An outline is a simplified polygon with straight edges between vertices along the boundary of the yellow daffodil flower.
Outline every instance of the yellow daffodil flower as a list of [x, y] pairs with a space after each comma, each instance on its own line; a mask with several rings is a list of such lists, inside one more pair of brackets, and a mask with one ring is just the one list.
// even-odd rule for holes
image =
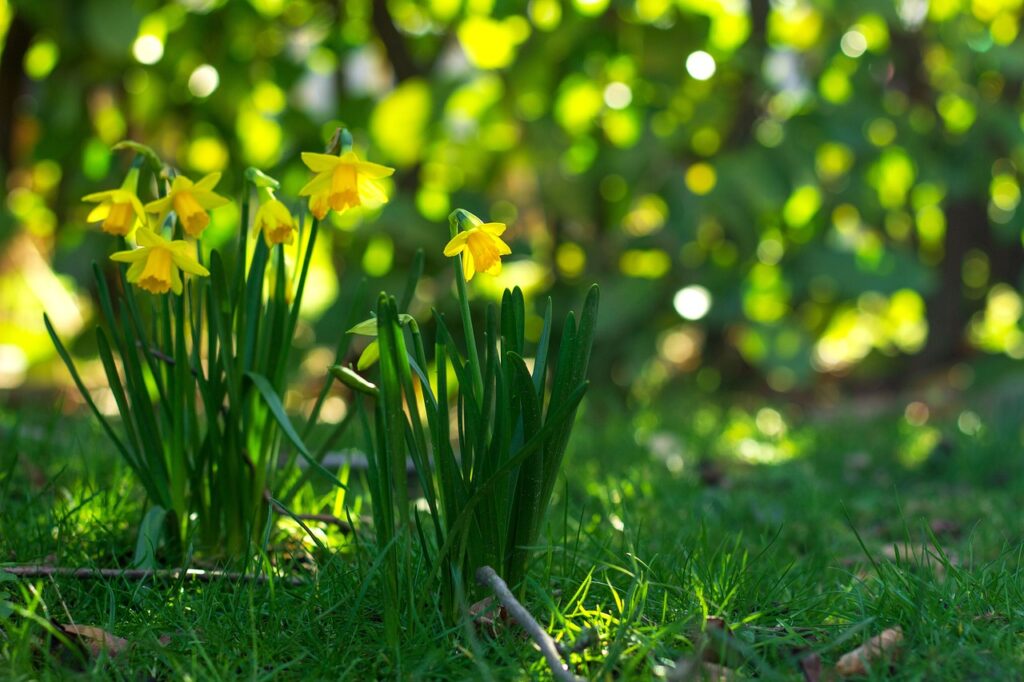
[[444, 248], [444, 255], [452, 258], [462, 253], [463, 261], [463, 270], [466, 281], [470, 281], [478, 270], [491, 275], [499, 275], [502, 265], [501, 256], [511, 254], [511, 249], [500, 237], [506, 229], [506, 225], [499, 223], [480, 223], [456, 234]]
[[98, 203], [87, 216], [87, 222], [95, 222], [102, 221], [101, 227], [104, 232], [117, 236], [126, 236], [134, 229], [137, 221], [145, 221], [145, 213], [143, 205], [137, 195], [137, 188], [139, 176], [139, 170], [133, 167], [128, 173], [120, 188], [89, 194], [83, 197], [83, 201]]
[[181, 294], [183, 288], [180, 270], [198, 276], [207, 276], [210, 272], [199, 263], [194, 254], [194, 246], [183, 240], [169, 241], [147, 227], [137, 231], [138, 248], [112, 254], [111, 259], [118, 262], [132, 263], [126, 274], [128, 281], [153, 294], [163, 294], [171, 290], [176, 294]]
[[341, 212], [351, 207], [365, 206], [376, 207], [389, 201], [387, 195], [378, 181], [393, 174], [394, 168], [360, 160], [354, 151], [346, 151], [338, 156], [303, 151], [301, 158], [308, 168], [317, 175], [299, 191], [300, 196], [309, 196], [309, 209], [317, 219], [322, 220], [330, 209]]
[[272, 247], [277, 244], [293, 244], [296, 227], [294, 220], [287, 207], [279, 200], [274, 197], [273, 192], [268, 188], [262, 187], [257, 190], [261, 202], [254, 219], [254, 229], [257, 234], [262, 233], [268, 247]]
[[209, 210], [228, 204], [230, 200], [212, 191], [221, 177], [221, 173], [211, 173], [195, 183], [183, 176], [176, 176], [166, 197], [147, 203], [144, 210], [158, 215], [158, 223], [162, 221], [172, 209], [176, 213], [186, 233], [193, 238], [198, 238], [210, 223]]

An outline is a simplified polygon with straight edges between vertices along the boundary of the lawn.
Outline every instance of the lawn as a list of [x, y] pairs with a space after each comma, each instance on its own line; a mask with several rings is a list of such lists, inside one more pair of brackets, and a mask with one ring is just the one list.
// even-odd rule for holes
[[[1018, 456], [1024, 402], [999, 389], [981, 397], [935, 400], [927, 407], [894, 397], [865, 417], [856, 399], [827, 411], [746, 399], [727, 405], [702, 402], [682, 394], [627, 412], [616, 397], [598, 392], [585, 403], [528, 580], [525, 605], [570, 655], [572, 671], [588, 679], [683, 679], [697, 659], [723, 666], [705, 669], [732, 679], [831, 679], [838, 658], [887, 628], [901, 628], [903, 643], [870, 665], [869, 677], [908, 679], [1012, 679], [1024, 663], [1019, 501], [1024, 490], [1024, 467]], [[384, 647], [372, 527], [357, 520], [354, 534], [310, 522], [319, 544], [285, 519], [254, 566], [268, 580], [20, 577], [0, 574], [0, 659], [9, 678], [214, 679], [548, 679], [551, 672], [519, 626], [477, 602], [487, 590], [466, 595], [463, 623], [451, 629], [425, 609], [421, 621], [404, 623], [400, 650]], [[0, 557], [7, 563], [119, 569], [130, 564], [142, 508], [132, 477], [92, 421], [26, 410], [3, 414]], [[68, 624], [96, 626], [119, 638], [110, 650], [90, 650], [90, 639], [68, 634]], [[354, 469], [348, 507], [354, 520], [367, 513], [358, 500], [360, 473]], [[306, 499], [303, 506], [331, 506], [335, 493], [325, 490], [323, 500]]]

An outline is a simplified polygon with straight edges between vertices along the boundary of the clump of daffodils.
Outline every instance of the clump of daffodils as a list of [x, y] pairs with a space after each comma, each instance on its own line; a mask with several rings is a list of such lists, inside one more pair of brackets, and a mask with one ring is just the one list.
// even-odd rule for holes
[[[119, 251], [111, 256], [112, 261], [131, 264], [126, 273], [126, 280], [153, 294], [182, 293], [184, 274], [204, 277], [210, 274], [200, 261], [201, 250], [187, 240], [200, 240], [211, 221], [210, 211], [229, 204], [230, 200], [214, 191], [221, 178], [221, 173], [211, 173], [195, 182], [182, 174], [172, 174], [165, 194], [144, 204], [139, 197], [140, 172], [148, 159], [157, 167], [156, 155], [144, 146], [129, 142], [117, 147], [136, 150], [136, 160], [119, 188], [85, 195], [83, 201], [96, 204], [88, 215], [87, 222], [99, 222], [102, 230], [112, 235], [133, 240], [138, 247]], [[393, 174], [393, 168], [361, 160], [353, 150], [351, 137], [346, 131], [339, 134], [339, 154], [302, 153], [302, 159], [315, 174], [299, 194], [309, 197], [310, 210], [319, 221], [332, 210], [340, 213], [354, 207], [375, 207], [387, 202], [388, 197], [379, 180]], [[244, 175], [256, 193], [258, 206], [252, 221], [253, 234], [262, 236], [268, 248], [294, 244], [299, 224], [286, 204], [275, 196], [279, 181], [251, 167]], [[170, 238], [163, 233], [172, 212], [176, 219], [170, 222]], [[154, 171], [167, 176], [161, 165]]]
[[[194, 180], [167, 165], [148, 147], [128, 141], [114, 147], [132, 151], [136, 156], [120, 187], [87, 195], [88, 221], [119, 241], [110, 258], [117, 268], [111, 274], [94, 265], [102, 322], [95, 330], [98, 352], [120, 416], [116, 423], [98, 409], [49, 319], [45, 320], [48, 332], [90, 409], [143, 487], [149, 504], [144, 523], [146, 555], [137, 557], [140, 567], [155, 568], [159, 557], [179, 565], [195, 549], [211, 558], [230, 562], [253, 556], [253, 539], [268, 537], [268, 525], [305, 483], [294, 467], [299, 456], [307, 461], [306, 473], [344, 484], [320, 464], [325, 452], [344, 434], [338, 429], [312, 449], [295, 430], [282, 404], [293, 362], [292, 346], [321, 221], [331, 212], [387, 202], [385, 187], [377, 182], [394, 171], [359, 159], [352, 150], [352, 136], [340, 129], [324, 154], [306, 155], [316, 174], [306, 188], [317, 217], [309, 221], [293, 214], [275, 179], [252, 167], [244, 173], [240, 214], [244, 218], [230, 257], [202, 242], [213, 220], [211, 213], [231, 201], [217, 191], [222, 176], [216, 172]], [[309, 434], [329, 389], [328, 382], [303, 431]], [[346, 351], [339, 347], [336, 363]]]
[[183, 239], [168, 239], [161, 234], [161, 227], [170, 212], [174, 211], [185, 235], [197, 240], [210, 222], [209, 211], [229, 203], [228, 199], [212, 191], [220, 179], [220, 173], [208, 175], [195, 183], [180, 174], [174, 178], [166, 195], [144, 205], [138, 195], [140, 172], [147, 156], [141, 153], [126, 176], [120, 188], [86, 195], [82, 201], [97, 203], [87, 218], [88, 222], [102, 221], [101, 227], [104, 232], [120, 237], [133, 236], [138, 248], [118, 251], [110, 256], [112, 261], [131, 264], [126, 273], [126, 280], [153, 294], [174, 293], [180, 295], [183, 290], [183, 273], [205, 277], [210, 273], [199, 261], [196, 247]]

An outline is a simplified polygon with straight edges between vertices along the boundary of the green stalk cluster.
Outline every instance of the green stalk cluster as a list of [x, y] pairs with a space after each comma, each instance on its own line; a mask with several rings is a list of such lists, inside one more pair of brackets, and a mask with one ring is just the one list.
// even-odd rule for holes
[[[433, 354], [429, 357], [420, 327], [402, 314], [394, 298], [382, 293], [375, 308], [381, 368], [376, 386], [343, 367], [332, 368], [345, 382], [372, 397], [374, 420], [367, 427], [371, 456], [368, 476], [382, 572], [390, 606], [385, 613], [386, 632], [394, 645], [401, 629], [416, 619], [407, 617], [422, 609], [424, 593], [440, 593], [441, 610], [448, 623], [457, 620], [463, 589], [478, 567], [490, 564], [511, 584], [522, 587], [562, 463], [578, 407], [587, 388], [586, 373], [596, 325], [599, 295], [596, 285], [588, 293], [579, 320], [570, 312], [555, 343], [550, 299], [546, 304], [542, 332], [535, 346], [526, 342], [526, 307], [521, 289], [505, 290], [500, 306], [488, 305], [481, 342], [474, 334], [466, 286], [457, 287], [463, 319], [463, 352], [442, 315], [435, 311]], [[423, 587], [413, 575], [408, 549], [414, 541], [428, 561], [428, 577], [437, 589]], [[424, 502], [416, 507], [411, 503], [407, 478], [407, 458], [413, 463]], [[460, 260], [455, 259], [456, 281], [462, 282]]]

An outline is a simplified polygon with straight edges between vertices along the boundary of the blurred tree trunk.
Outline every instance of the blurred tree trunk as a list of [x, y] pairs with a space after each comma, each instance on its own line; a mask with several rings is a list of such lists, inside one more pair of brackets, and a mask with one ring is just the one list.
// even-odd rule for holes
[[386, 0], [373, 0], [371, 20], [375, 30], [385, 49], [387, 57], [393, 68], [396, 84], [422, 74], [417, 65], [403, 37], [395, 24]]
[[967, 326], [973, 314], [983, 307], [983, 300], [973, 301], [965, 297], [962, 271], [964, 260], [970, 251], [977, 250], [989, 256], [990, 283], [1005, 282], [1016, 288], [1024, 263], [1024, 250], [1019, 239], [1005, 243], [997, 238], [990, 226], [986, 204], [976, 199], [964, 199], [950, 204], [947, 209], [947, 228], [944, 242], [945, 254], [936, 272], [939, 278], [938, 287], [927, 300], [928, 337], [924, 348], [912, 359], [912, 367], [916, 372], [927, 371], [962, 359], [967, 350], [966, 342]]
[[0, 59], [0, 174], [5, 174], [13, 164], [15, 140], [14, 129], [17, 101], [22, 90], [24, 80], [23, 63], [33, 37], [33, 28], [18, 14], [14, 14], [10, 23]]

